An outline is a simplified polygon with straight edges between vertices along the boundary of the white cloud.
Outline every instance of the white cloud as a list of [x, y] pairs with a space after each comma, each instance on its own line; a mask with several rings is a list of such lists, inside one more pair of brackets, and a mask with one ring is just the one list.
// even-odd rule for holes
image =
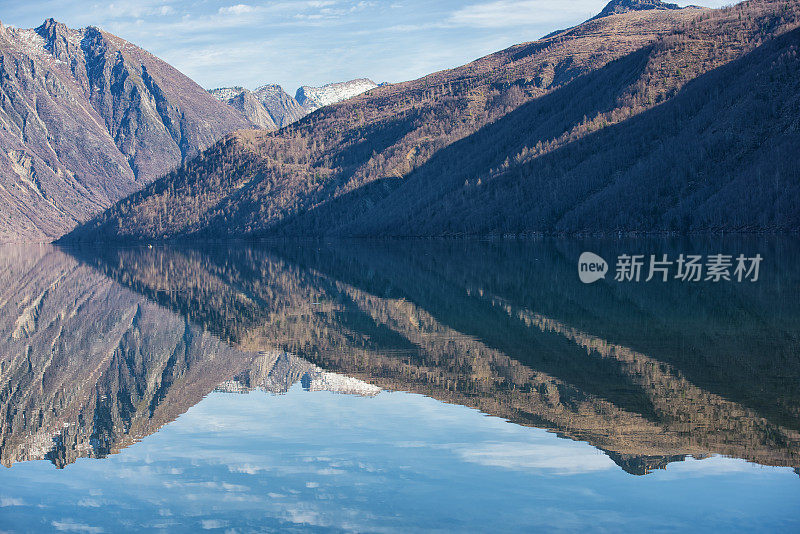
[[570, 2], [555, 2], [544, 0], [498, 0], [486, 3], [470, 5], [455, 11], [449, 18], [448, 22], [454, 25], [483, 28], [499, 28], [532, 25], [562, 21], [574, 16], [586, 16], [596, 11], [597, 2], [590, 0], [581, 0]]
[[202, 520], [201, 525], [204, 530], [210, 530], [223, 528], [227, 526], [227, 522], [219, 520]]
[[254, 475], [258, 474], [263, 471], [268, 471], [263, 467], [247, 464], [238, 466], [228, 466], [229, 472], [236, 473], [246, 474], [250, 475]]
[[90, 534], [98, 534], [103, 532], [103, 528], [90, 526], [86, 524], [76, 522], [70, 519], [66, 519], [61, 521], [52, 521], [52, 525], [56, 530], [64, 532], [76, 532]]
[[239, 4], [231, 6], [223, 7], [219, 8], [218, 13], [223, 15], [230, 14], [237, 15], [241, 15], [251, 13], [256, 10], [253, 6], [245, 4]]
[[25, 502], [18, 498], [0, 497], [0, 507], [23, 506]]
[[500, 442], [458, 447], [457, 451], [462, 459], [469, 462], [487, 466], [498, 467], [514, 470], [534, 470], [566, 475], [578, 474], [612, 469], [616, 466], [608, 456], [585, 444], [564, 442], [557, 445], [518, 442], [514, 443]]
[[667, 467], [666, 472], [660, 473], [662, 479], [683, 479], [695, 477], [715, 476], [746, 473], [753, 476], [774, 474], [777, 470], [795, 478], [791, 468], [762, 466], [742, 459], [731, 458], [715, 455], [708, 458], [702, 459], [687, 458], [684, 462], [674, 462]]

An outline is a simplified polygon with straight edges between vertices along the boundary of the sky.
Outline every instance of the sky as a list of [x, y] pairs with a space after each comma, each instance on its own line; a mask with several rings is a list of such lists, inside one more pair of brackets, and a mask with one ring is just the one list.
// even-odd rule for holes
[[[37, 27], [45, 18], [54, 18], [74, 28], [94, 25], [141, 46], [179, 69], [205, 88], [239, 85], [252, 89], [266, 83], [279, 83], [291, 94], [301, 85], [317, 85], [367, 76], [377, 82], [395, 82], [413, 79], [440, 70], [455, 67], [513, 44], [534, 40], [552, 31], [577, 24], [599, 12], [608, 0], [475, 0], [471, 1], [391, 0], [117, 0], [108, 3], [80, 0], [0, 0], [0, 22], [22, 28]], [[704, 0], [703, 5], [717, 8], [731, 0]], [[677, 2], [686, 6], [699, 0]]]
[[106, 459], [81, 459], [59, 471], [49, 461], [18, 462], [9, 469], [0, 467], [0, 529], [53, 531], [98, 534], [105, 532], [289, 531], [376, 532], [473, 531], [531, 532], [535, 531], [686, 532], [796, 532], [800, 523], [796, 510], [800, 481], [791, 468], [762, 467], [742, 460], [716, 456], [701, 460], [687, 459], [641, 477], [626, 473], [605, 454], [587, 443], [562, 438], [545, 430], [515, 425], [469, 408], [409, 393], [386, 392], [370, 397], [304, 391], [296, 384], [286, 395], [214, 393], [156, 433]]

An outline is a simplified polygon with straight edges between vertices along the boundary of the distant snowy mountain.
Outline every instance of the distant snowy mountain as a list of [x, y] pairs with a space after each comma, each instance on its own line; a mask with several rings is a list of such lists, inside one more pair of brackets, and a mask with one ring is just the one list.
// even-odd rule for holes
[[298, 380], [306, 391], [328, 391], [336, 393], [363, 396], [374, 396], [381, 392], [381, 388], [358, 379], [340, 374], [326, 371], [308, 361], [286, 352], [275, 351], [265, 353], [255, 359], [251, 368], [239, 375], [218, 385], [215, 390], [219, 392], [232, 393], [248, 393], [255, 390], [261, 390], [269, 393], [280, 394], [286, 393]]
[[367, 79], [358, 79], [346, 82], [333, 83], [320, 87], [304, 86], [298, 89], [296, 99], [286, 93], [280, 85], [269, 84], [260, 86], [254, 92], [238, 86], [213, 89], [209, 91], [211, 95], [234, 108], [255, 126], [269, 130], [276, 130], [299, 120], [309, 113], [321, 108], [354, 97], [379, 85]]
[[321, 87], [302, 86], [296, 93], [295, 99], [299, 104], [309, 112], [353, 97], [370, 90], [379, 87], [377, 83], [365, 78], [344, 82], [327, 84]]

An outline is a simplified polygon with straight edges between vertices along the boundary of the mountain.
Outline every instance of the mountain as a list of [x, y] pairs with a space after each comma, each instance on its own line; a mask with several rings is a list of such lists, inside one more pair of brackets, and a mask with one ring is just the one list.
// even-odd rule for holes
[[113, 35], [93, 27], [76, 30], [50, 19], [35, 29], [19, 29], [0, 26], [0, 200], [0, 241], [50, 241], [190, 158], [233, 130], [252, 127], [247, 121], [208, 95], [203, 89], [169, 65], [145, 51]]
[[253, 93], [241, 87], [231, 87], [211, 90], [209, 92], [212, 96], [236, 109], [245, 118], [258, 127], [268, 130], [273, 130], [277, 129], [277, 125], [269, 113]]
[[611, 0], [604, 8], [594, 19], [615, 15], [627, 13], [633, 11], [656, 10], [676, 10], [682, 8], [676, 4], [663, 2], [660, 0]]
[[308, 113], [302, 107], [278, 85], [264, 85], [253, 91], [240, 87], [228, 87], [209, 90], [210, 94], [219, 100], [228, 104], [237, 110], [249, 121], [262, 128], [269, 130], [275, 130], [297, 121]]
[[284, 91], [280, 85], [274, 85], [266, 84], [255, 89], [255, 95], [272, 117], [278, 128], [284, 127], [299, 120], [307, 114], [296, 100]]
[[295, 99], [301, 106], [309, 112], [349, 99], [379, 86], [369, 79], [362, 78], [345, 82], [327, 84], [321, 87], [301, 86], [296, 93]]
[[797, 175], [787, 155], [797, 150], [794, 66], [800, 1], [751, 0], [723, 10], [639, 10], [589, 21], [546, 39], [509, 48], [465, 66], [414, 81], [383, 87], [325, 108], [277, 133], [248, 132], [232, 136], [68, 236], [72, 240], [138, 240], [327, 235], [478, 235], [547, 232], [704, 230], [789, 230], [798, 227]]
[[379, 86], [372, 81], [365, 79], [359, 79], [346, 82], [334, 83], [319, 87], [304, 86], [297, 90], [296, 98], [292, 98], [278, 85], [262, 85], [252, 92], [242, 87], [226, 87], [209, 90], [210, 94], [219, 100], [228, 104], [241, 113], [247, 120], [264, 129], [271, 130], [282, 128], [299, 120], [309, 113], [321, 108], [353, 97]]
[[[800, 108], [800, 61], [795, 52], [800, 45], [800, 30], [794, 30], [768, 42], [743, 57], [692, 80], [669, 100], [616, 124], [615, 114], [626, 112], [625, 106], [614, 106], [614, 95], [598, 90], [592, 95], [608, 106], [580, 130], [563, 133], [577, 138], [560, 144], [545, 137], [536, 121], [546, 109], [576, 102], [573, 91], [558, 92], [515, 111], [467, 139], [438, 153], [423, 167], [350, 221], [343, 222], [341, 233], [375, 235], [462, 235], [554, 233], [581, 234], [596, 232], [797, 232], [800, 228], [800, 176], [792, 161], [800, 149], [796, 109]], [[606, 81], [591, 75], [575, 88], [587, 93], [596, 87], [609, 87]], [[300, 228], [329, 224], [334, 214], [319, 213]], [[622, 69], [601, 74], [625, 75]], [[344, 212], [359, 213], [345, 203]], [[633, 65], [621, 63], [613, 67], [627, 69]]]
[[[270, 230], [296, 216], [357, 194], [383, 191], [398, 178], [407, 176], [440, 150], [472, 134], [525, 103], [539, 99], [581, 77], [672, 34], [697, 17], [697, 10], [641, 11], [591, 21], [553, 37], [512, 47], [453, 70], [436, 73], [419, 80], [379, 87], [366, 94], [324, 108], [277, 133], [245, 132], [231, 136], [139, 193], [130, 197], [72, 235], [68, 239], [155, 239], [197, 235], [240, 235]], [[539, 121], [557, 131], [583, 119], [583, 112], [578, 117], [568, 116]], [[352, 216], [364, 210], [358, 206]]]

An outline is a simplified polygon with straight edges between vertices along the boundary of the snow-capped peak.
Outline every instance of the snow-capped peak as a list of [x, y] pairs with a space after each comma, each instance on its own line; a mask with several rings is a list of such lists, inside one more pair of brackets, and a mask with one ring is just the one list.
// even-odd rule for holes
[[322, 107], [329, 105], [351, 98], [369, 90], [376, 88], [378, 84], [366, 78], [362, 78], [345, 82], [333, 83], [327, 84], [321, 87], [317, 87], [303, 86], [298, 90], [295, 98], [299, 104], [309, 111], [313, 111]]

